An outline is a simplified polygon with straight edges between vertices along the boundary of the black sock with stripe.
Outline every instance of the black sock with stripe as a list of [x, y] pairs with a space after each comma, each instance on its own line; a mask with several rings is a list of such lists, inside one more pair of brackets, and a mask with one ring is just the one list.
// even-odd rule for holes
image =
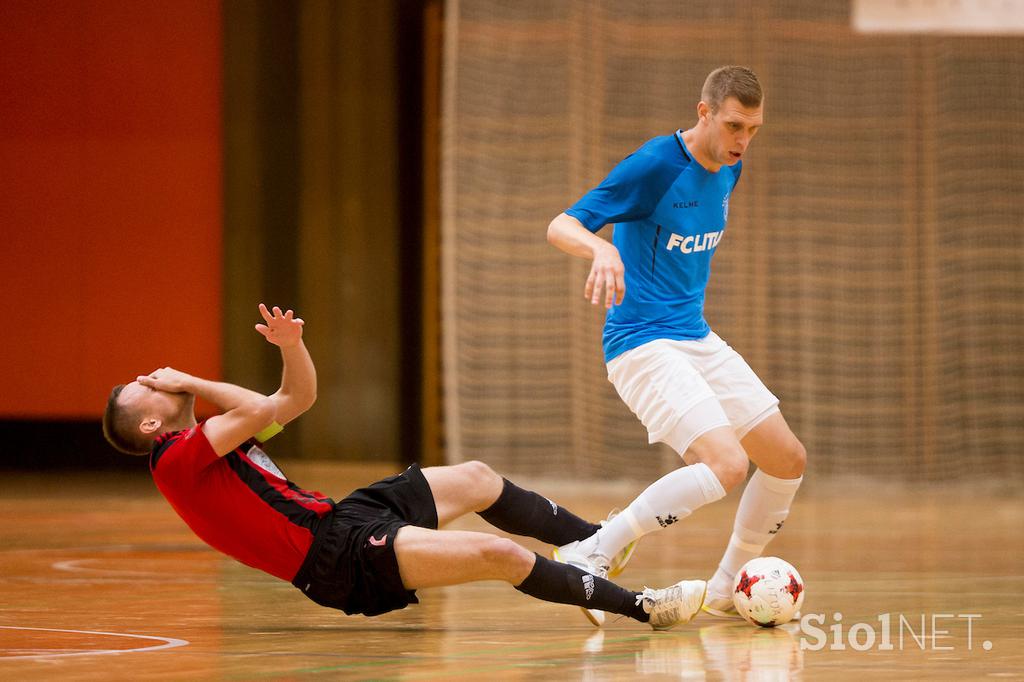
[[504, 478], [504, 483], [502, 492], [497, 500], [487, 509], [478, 513], [485, 520], [493, 526], [512, 534], [536, 538], [546, 543], [559, 546], [589, 537], [598, 531], [601, 526], [586, 521], [537, 493], [520, 488]]
[[531, 572], [516, 589], [526, 594], [545, 601], [575, 605], [590, 609], [597, 609], [608, 612], [627, 616], [642, 622], [649, 622], [649, 616], [637, 602], [638, 593], [627, 590], [607, 580], [589, 574], [574, 566], [553, 561], [536, 554], [535, 564]]

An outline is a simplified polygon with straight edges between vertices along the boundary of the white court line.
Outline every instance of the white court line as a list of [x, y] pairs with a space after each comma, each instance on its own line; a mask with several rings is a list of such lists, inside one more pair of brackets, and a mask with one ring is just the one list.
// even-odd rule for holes
[[88, 552], [123, 552], [127, 551], [166, 552], [172, 553], [181, 552], [213, 552], [208, 546], [200, 544], [169, 544], [132, 544], [76, 546], [40, 547], [9, 548], [0, 550], [0, 555], [17, 553]]
[[[50, 565], [52, 569], [65, 572], [91, 575], [95, 577], [79, 579], [62, 578], [58, 581], [64, 584], [98, 584], [129, 581], [137, 583], [156, 582], [164, 584], [204, 584], [225, 582], [222, 578], [215, 575], [201, 574], [178, 574], [170, 576], [160, 571], [139, 571], [86, 566], [81, 564], [99, 561], [103, 559], [87, 558], [52, 562]], [[257, 585], [264, 585], [269, 582], [265, 579], [240, 579], [229, 581], [234, 584]], [[17, 581], [40, 583], [49, 583], [57, 581], [44, 578], [33, 578], [18, 576]], [[4, 577], [0, 577], [0, 582], [4, 581]]]
[[161, 641], [162, 644], [132, 649], [102, 649], [78, 651], [71, 653], [51, 653], [11, 656], [0, 656], [0, 663], [11, 660], [28, 659], [46, 659], [64, 657], [99, 655], [112, 655], [174, 648], [189, 645], [189, 641], [182, 639], [131, 634], [77, 630], [11, 626], [0, 626], [0, 629], [39, 631], [110, 636]]
[[104, 575], [117, 576], [126, 576], [146, 578], [161, 578], [165, 575], [155, 571], [137, 571], [118, 569], [101, 568], [82, 566], [79, 564], [98, 561], [98, 559], [88, 558], [86, 559], [68, 560], [51, 563], [51, 567], [56, 570], [71, 572], [99, 573]]

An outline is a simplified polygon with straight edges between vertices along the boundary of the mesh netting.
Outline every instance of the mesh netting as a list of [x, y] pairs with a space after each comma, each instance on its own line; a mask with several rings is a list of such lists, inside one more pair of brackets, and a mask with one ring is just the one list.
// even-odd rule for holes
[[647, 446], [645, 431], [607, 382], [599, 342], [604, 313], [582, 299], [589, 263], [564, 255], [545, 242], [546, 225], [645, 139], [693, 125], [703, 77], [722, 63], [746, 63], [758, 73], [766, 90], [765, 127], [751, 146], [714, 264], [706, 311], [711, 326], [740, 352], [782, 401], [783, 414], [809, 450], [812, 475], [857, 474], [938, 481], [973, 474], [1024, 480], [1024, 365], [1019, 358], [1024, 334], [1024, 219], [1021, 111], [1024, 107], [1024, 39], [863, 36], [850, 31], [848, 2], [797, 0], [766, 2], [581, 2], [453, 0], [446, 6], [443, 257], [446, 406], [449, 462], [481, 457], [505, 473], [537, 476], [647, 479], [676, 465], [676, 455], [663, 446]]

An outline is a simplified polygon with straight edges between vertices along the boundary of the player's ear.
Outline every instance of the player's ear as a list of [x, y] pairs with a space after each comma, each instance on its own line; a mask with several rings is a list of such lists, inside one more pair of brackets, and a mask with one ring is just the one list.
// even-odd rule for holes
[[700, 122], [708, 122], [710, 115], [710, 108], [706, 102], [700, 101], [697, 106], [697, 111]]
[[140, 431], [144, 434], [149, 435], [157, 431], [162, 426], [162, 420], [155, 417], [149, 417], [142, 421], [139, 426]]

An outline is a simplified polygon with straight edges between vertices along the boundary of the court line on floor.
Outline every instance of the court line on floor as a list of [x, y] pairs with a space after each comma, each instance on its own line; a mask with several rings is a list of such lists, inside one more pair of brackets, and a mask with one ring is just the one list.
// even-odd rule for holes
[[70, 572], [98, 573], [113, 577], [129, 576], [139, 578], [161, 578], [165, 576], [156, 571], [136, 571], [130, 570], [83, 566], [81, 564], [88, 562], [95, 562], [99, 560], [95, 558], [85, 558], [83, 559], [75, 559], [53, 562], [50, 566], [56, 570]]
[[[218, 574], [178, 574], [170, 577], [159, 571], [141, 571], [80, 565], [86, 562], [94, 562], [103, 560], [98, 558], [85, 558], [51, 562], [50, 567], [55, 570], [67, 573], [92, 575], [96, 577], [77, 579], [68, 579], [62, 578], [56, 581], [43, 578], [39, 579], [18, 576], [18, 578], [33, 582], [56, 582], [68, 584], [96, 582], [98, 584], [116, 582], [175, 584], [195, 584], [224, 583], [225, 579]], [[261, 585], [277, 583], [261, 576], [254, 579], [243, 578], [227, 581], [234, 585]], [[218, 556], [218, 560], [224, 561]]]
[[[54, 578], [35, 575], [0, 575], [0, 582], [25, 582], [37, 584], [98, 584], [121, 583], [197, 584], [224, 583], [225, 579], [222, 575], [202, 573], [168, 575], [159, 571], [128, 570], [84, 565], [93, 562], [104, 561], [106, 557], [101, 558], [91, 557], [50, 562], [50, 568], [59, 572], [60, 577]], [[260, 585], [267, 584], [268, 580], [264, 578], [241, 578], [227, 581], [234, 585]], [[220, 556], [210, 552], [217, 560], [224, 560]], [[63, 577], [67, 574], [78, 575], [83, 577]], [[205, 552], [209, 552], [205, 547], [201, 549]], [[0, 560], [0, 570], [4, 563]], [[1, 559], [4, 552], [0, 552]]]
[[46, 659], [68, 657], [98, 655], [112, 655], [160, 650], [186, 646], [191, 643], [187, 640], [174, 638], [123, 633], [118, 633], [69, 629], [61, 629], [15, 626], [4, 626], [0, 625], [0, 629], [30, 631], [38, 631], [110, 636], [161, 641], [162, 644], [131, 649], [101, 649], [77, 651], [69, 653], [49, 653], [0, 657], [0, 663], [11, 660], [38, 659]]
[[164, 552], [168, 553], [215, 552], [207, 546], [202, 544], [175, 544], [171, 543], [141, 544], [131, 544], [94, 545], [78, 546], [36, 547], [7, 548], [0, 551], [0, 555], [20, 553], [47, 553], [54, 552], [69, 553], [92, 552], [110, 552], [114, 553], [138, 551], [160, 553]]

